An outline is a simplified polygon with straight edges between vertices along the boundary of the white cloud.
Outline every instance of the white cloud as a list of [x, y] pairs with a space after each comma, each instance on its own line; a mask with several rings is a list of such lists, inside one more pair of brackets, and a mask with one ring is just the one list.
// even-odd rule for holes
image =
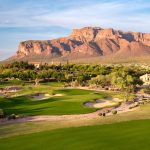
[[[68, 8], [62, 10], [60, 9], [56, 11], [51, 10], [50, 8], [40, 7], [31, 7], [27, 5], [23, 6], [19, 8], [15, 8], [9, 11], [1, 12], [0, 15], [0, 20], [4, 20], [0, 22], [0, 26], [24, 26], [28, 27], [35, 26], [60, 26], [70, 28], [85, 26], [98, 26], [111, 27], [123, 29], [127, 30], [128, 29], [130, 30], [149, 31], [150, 21], [149, 23], [148, 18], [150, 18], [150, 12], [145, 12], [147, 13], [142, 12], [142, 10], [150, 8], [150, 2], [142, 2], [141, 0], [125, 1], [119, 1], [115, 0], [117, 1], [105, 2], [99, 2], [91, 4], [83, 5], [85, 3], [81, 3], [81, 4], [82, 5], [77, 7], [73, 5]], [[146, 28], [142, 29], [141, 30], [141, 25]], [[39, 9], [34, 9], [37, 8]]]
[[[144, 3], [142, 4], [127, 3], [113, 2], [106, 3], [100, 3], [88, 6], [82, 6], [78, 8], [73, 8], [69, 10], [65, 10], [54, 13], [49, 13], [41, 15], [34, 16], [35, 21], [39, 22], [43, 22], [47, 24], [58, 25], [71, 28], [75, 27], [86, 26], [97, 26], [114, 27], [122, 29], [137, 30], [142, 31], [140, 30], [147, 31], [149, 30], [150, 23], [147, 19], [150, 17], [150, 13], [142, 14], [137, 10], [140, 9], [150, 8], [150, 5]], [[141, 30], [141, 24], [143, 28], [145, 25], [145, 28]]]

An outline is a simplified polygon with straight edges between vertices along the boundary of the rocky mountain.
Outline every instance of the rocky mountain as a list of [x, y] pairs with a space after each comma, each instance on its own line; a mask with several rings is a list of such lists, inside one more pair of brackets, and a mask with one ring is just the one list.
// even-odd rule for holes
[[70, 36], [51, 40], [39, 41], [32, 40], [21, 42], [19, 45], [17, 53], [13, 58], [23, 58], [28, 56], [29, 57], [35, 56], [36, 57], [40, 56], [41, 57], [52, 57], [50, 58], [61, 57], [59, 58], [66, 57], [64, 58], [70, 57], [81, 56], [79, 57], [94, 56], [103, 56], [124, 57], [128, 57], [132, 56], [135, 57], [142, 56], [146, 55], [146, 56], [150, 55], [150, 33], [130, 32], [126, 32], [115, 30], [111, 28], [109, 29], [98, 28], [88, 27], [84, 27], [86, 28], [78, 29], [74, 29], [71, 34]]

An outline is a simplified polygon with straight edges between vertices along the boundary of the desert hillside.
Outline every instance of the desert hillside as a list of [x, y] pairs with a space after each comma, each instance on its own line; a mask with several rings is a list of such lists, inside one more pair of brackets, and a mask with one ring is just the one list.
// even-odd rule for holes
[[68, 59], [74, 59], [79, 58], [77, 59], [98, 57], [103, 58], [100, 56], [107, 57], [111, 57], [119, 59], [122, 58], [135, 57], [150, 56], [150, 33], [130, 32], [125, 32], [117, 30], [111, 29], [113, 28], [107, 29], [88, 27], [84, 27], [86, 28], [78, 29], [73, 29], [72, 33], [68, 37], [64, 37], [56, 39], [50, 40], [40, 41], [34, 40], [24, 41], [20, 43], [17, 51], [16, 55], [12, 57], [12, 59], [16, 58], [20, 59], [25, 58], [29, 59], [32, 58], [35, 60], [46, 58]]

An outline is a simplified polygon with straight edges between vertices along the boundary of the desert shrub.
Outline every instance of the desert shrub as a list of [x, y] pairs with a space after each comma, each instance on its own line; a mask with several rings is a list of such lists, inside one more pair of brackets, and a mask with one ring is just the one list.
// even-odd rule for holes
[[32, 87], [28, 87], [29, 90], [32, 90]]
[[0, 118], [3, 118], [4, 117], [4, 113], [3, 109], [0, 109]]
[[16, 115], [16, 118], [24, 118], [26, 116], [23, 114], [19, 114], [21, 115]]
[[32, 96], [38, 96], [42, 93], [36, 93]]
[[103, 88], [106, 90], [109, 90], [109, 88], [107, 87]]
[[131, 109], [135, 108], [135, 106], [130, 106], [129, 109]]
[[112, 110], [112, 114], [115, 114], [113, 115], [117, 114], [117, 110]]
[[97, 115], [101, 116], [104, 114], [100, 113]]
[[71, 85], [71, 83], [64, 83], [63, 87], [65, 88], [66, 87], [70, 87]]
[[16, 119], [16, 115], [14, 114], [12, 114], [8, 116], [8, 120], [15, 119]]
[[107, 115], [104, 113], [101, 115], [105, 117]]
[[20, 115], [16, 115], [16, 118], [15, 119], [21, 118], [21, 116]]
[[96, 98], [94, 99], [95, 103], [98, 99]]
[[138, 107], [140, 105], [138, 104], [137, 104], [133, 107]]
[[144, 101], [142, 101], [138, 103], [141, 105], [144, 105]]
[[129, 107], [129, 109], [132, 109], [139, 106], [140, 103], [138, 103], [134, 105]]
[[150, 100], [149, 99], [145, 102], [150, 103]]
[[74, 82], [71, 82], [71, 85], [74, 87], [81, 85], [76, 81], [72, 81]]
[[150, 94], [150, 87], [145, 88], [141, 89], [141, 92], [146, 94]]
[[106, 111], [105, 109], [105, 113], [109, 113], [111, 111], [107, 109]]
[[22, 83], [22, 86], [25, 86], [25, 83]]
[[55, 95], [56, 93], [57, 92], [53, 91], [52, 90], [51, 95]]
[[144, 101], [148, 100], [148, 98], [142, 98], [143, 102]]

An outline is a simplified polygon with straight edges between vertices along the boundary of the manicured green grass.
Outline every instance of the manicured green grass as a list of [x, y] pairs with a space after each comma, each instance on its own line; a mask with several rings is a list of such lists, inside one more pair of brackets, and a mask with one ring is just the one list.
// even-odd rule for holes
[[[7, 115], [14, 113], [16, 114], [23, 115], [55, 115], [70, 114], [74, 114], [89, 113], [94, 111], [97, 109], [84, 107], [83, 103], [87, 101], [92, 100], [96, 98], [103, 98], [107, 96], [109, 96], [109, 94], [101, 92], [97, 93], [95, 93], [92, 91], [77, 89], [59, 89], [61, 90], [56, 90], [53, 92], [61, 94], [64, 96], [56, 97], [52, 97], [45, 100], [34, 100], [32, 99], [28, 96], [21, 96], [9, 98], [0, 98], [0, 106], [4, 111]], [[42, 89], [32, 89], [32, 92], [36, 92], [35, 93], [39, 90], [39, 92], [46, 91], [48, 91], [48, 87], [42, 87], [44, 88], [39, 87]], [[24, 93], [26, 92], [24, 91], [23, 91]], [[29, 91], [31, 90], [26, 90]]]
[[[33, 81], [27, 81], [19, 80], [13, 79], [15, 80], [12, 80], [0, 82], [0, 87], [13, 86], [28, 86], [33, 85], [36, 83]], [[43, 82], [39, 84], [41, 85], [45, 85], [57, 87], [61, 87], [63, 84], [64, 83], [56, 82]]]
[[0, 141], [0, 149], [5, 150], [34, 150], [32, 149], [41, 150], [61, 150], [96, 150], [100, 149], [105, 150], [149, 150], [150, 142], [150, 120], [141, 120], [139, 121], [133, 121], [114, 124], [105, 125], [93, 126], [81, 127], [75, 128], [59, 129], [51, 131], [48, 131], [36, 133], [25, 135], [8, 138], [2, 139]]
[[30, 82], [19, 80], [15, 80], [17, 79], [13, 80], [12, 80], [0, 82], [0, 87], [10, 86], [23, 85], [27, 85], [32, 83], [34, 82]]
[[[96, 110], [95, 108], [88, 108], [83, 105], [84, 102], [89, 101], [100, 98], [104, 99], [106, 97], [112, 97], [110, 96], [117, 97], [123, 99], [123, 94], [121, 93], [109, 92], [97, 92], [89, 90], [75, 89], [64, 89], [63, 87], [63, 83], [55, 82], [40, 83], [40, 85], [36, 86], [32, 83], [25, 82], [17, 80], [13, 80], [11, 81], [6, 81], [6, 83], [2, 85], [4, 86], [13, 85], [20, 86], [24, 89], [15, 93], [12, 93], [8, 94], [9, 98], [4, 98], [0, 97], [0, 108], [4, 110], [5, 114], [8, 115], [12, 114], [29, 116], [36, 115], [54, 115], [75, 114], [79, 114], [88, 113], [92, 112]], [[46, 93], [51, 94], [53, 93], [58, 94], [56, 93], [64, 95], [60, 97], [53, 97], [43, 100], [40, 101], [31, 99], [29, 95], [34, 94], [36, 93]]]
[[6, 124], [0, 125], [0, 138], [9, 137], [14, 136], [21, 135], [38, 132], [52, 130], [60, 128], [78, 127], [83, 126], [101, 125], [106, 124], [110, 124], [128, 121], [135, 120], [137, 120], [150, 119], [150, 104], [148, 104], [142, 106], [136, 110], [129, 112], [124, 113], [111, 116], [103, 117], [99, 117], [92, 119], [79, 119], [71, 120], [54, 121], [48, 122], [50, 121], [32, 122], [20, 123]]

